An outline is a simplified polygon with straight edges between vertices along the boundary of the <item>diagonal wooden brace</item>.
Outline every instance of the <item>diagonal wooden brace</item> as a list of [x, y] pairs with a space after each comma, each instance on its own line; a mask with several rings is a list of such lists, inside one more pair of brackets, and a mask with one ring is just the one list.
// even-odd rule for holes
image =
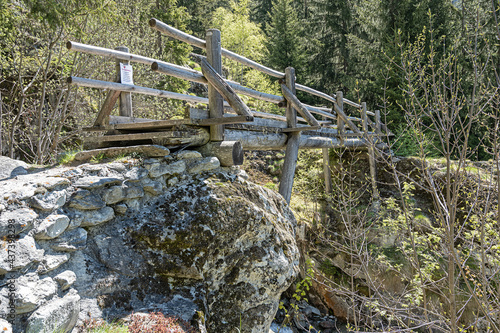
[[253, 115], [248, 107], [235, 92], [217, 72], [213, 68], [206, 59], [202, 59], [201, 66], [203, 74], [207, 80], [224, 98], [230, 105], [238, 115], [247, 116], [248, 121], [253, 121]]
[[306, 120], [310, 125], [314, 127], [318, 126], [319, 127], [320, 125], [316, 119], [312, 115], [302, 104], [298, 99], [292, 92], [285, 84], [281, 84], [282, 91], [285, 98]]

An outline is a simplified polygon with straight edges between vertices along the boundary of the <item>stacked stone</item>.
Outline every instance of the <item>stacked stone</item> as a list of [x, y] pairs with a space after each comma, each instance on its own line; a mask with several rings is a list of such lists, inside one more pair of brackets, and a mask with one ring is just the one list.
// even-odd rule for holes
[[0, 180], [0, 276], [4, 278], [0, 291], [0, 317], [0, 329], [7, 328], [3, 332], [12, 331], [9, 322], [13, 322], [15, 331], [24, 330], [29, 333], [50, 331], [69, 332], [75, 326], [80, 310], [80, 296], [72, 286], [77, 278], [75, 272], [65, 269], [65, 265], [73, 255], [86, 248], [88, 229], [101, 225], [118, 216], [137, 211], [152, 198], [161, 194], [184, 179], [203, 172], [215, 170], [221, 166], [217, 157], [203, 158], [200, 153], [193, 151], [182, 151], [173, 155], [141, 161], [135, 159], [105, 164], [86, 164], [71, 168], [57, 168], [33, 172], [19, 172], [19, 166], [15, 164], [16, 174]]

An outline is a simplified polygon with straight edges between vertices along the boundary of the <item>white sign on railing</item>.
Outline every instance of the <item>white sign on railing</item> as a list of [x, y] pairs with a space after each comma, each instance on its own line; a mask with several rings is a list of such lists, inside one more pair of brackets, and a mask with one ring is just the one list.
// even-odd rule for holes
[[126, 84], [133, 85], [133, 70], [131, 65], [120, 63], [120, 74], [121, 82], [122, 84]]

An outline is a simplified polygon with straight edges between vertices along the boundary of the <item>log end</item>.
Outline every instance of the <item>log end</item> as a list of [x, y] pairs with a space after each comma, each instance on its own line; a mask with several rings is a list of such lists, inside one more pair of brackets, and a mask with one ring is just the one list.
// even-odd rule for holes
[[157, 23], [157, 19], [153, 18], [149, 20], [149, 23], [150, 27], [155, 27]]
[[66, 81], [68, 84], [72, 84], [73, 82], [73, 77], [71, 76], [67, 78]]
[[151, 65], [151, 69], [154, 71], [158, 70], [159, 66], [157, 62], [153, 62]]
[[72, 45], [73, 46], [71, 41], [67, 41], [66, 44], [67, 49], [70, 50], [72, 49]]
[[233, 146], [233, 161], [234, 165], [242, 165], [244, 160], [244, 155], [242, 146], [240, 142], [238, 141], [237, 140]]

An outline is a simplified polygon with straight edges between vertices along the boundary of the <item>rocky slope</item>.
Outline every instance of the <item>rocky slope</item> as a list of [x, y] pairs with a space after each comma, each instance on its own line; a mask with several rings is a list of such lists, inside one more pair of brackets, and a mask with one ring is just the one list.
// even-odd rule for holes
[[120, 318], [132, 312], [161, 311], [190, 321], [197, 310], [206, 313], [208, 332], [234, 332], [242, 326], [244, 332], [267, 332], [277, 309], [281, 293], [288, 288], [298, 272], [298, 250], [295, 241], [295, 217], [279, 195], [248, 181], [245, 172], [236, 168], [221, 168], [216, 157], [203, 158], [198, 152], [185, 151], [162, 158], [141, 160], [124, 159], [110, 163], [88, 164], [72, 167], [26, 170], [27, 166], [2, 158], [3, 172], [0, 182], [0, 234], [2, 238], [0, 254], [0, 315], [12, 324], [15, 332], [71, 331], [77, 322], [90, 318]]

